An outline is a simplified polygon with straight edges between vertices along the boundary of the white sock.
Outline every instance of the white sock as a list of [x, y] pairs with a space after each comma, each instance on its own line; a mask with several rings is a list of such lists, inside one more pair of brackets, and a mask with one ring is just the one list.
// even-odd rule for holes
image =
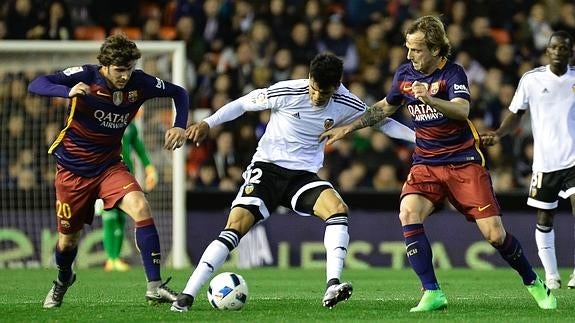
[[229, 254], [229, 250], [223, 243], [218, 240], [214, 240], [205, 250], [195, 269], [189, 279], [182, 293], [194, 296], [195, 297], [200, 289], [203, 285], [219, 267], [221, 267]]
[[560, 279], [560, 275], [559, 275], [556, 256], [555, 249], [555, 236], [554, 231], [552, 228], [540, 226], [538, 225], [535, 231], [535, 238], [538, 249], [538, 254], [544, 268], [545, 272], [546, 279], [554, 278], [555, 279]]
[[324, 239], [324, 245], [326, 249], [326, 282], [334, 278], [340, 279], [343, 268], [349, 242], [348, 226], [344, 225], [327, 225], [325, 230]]

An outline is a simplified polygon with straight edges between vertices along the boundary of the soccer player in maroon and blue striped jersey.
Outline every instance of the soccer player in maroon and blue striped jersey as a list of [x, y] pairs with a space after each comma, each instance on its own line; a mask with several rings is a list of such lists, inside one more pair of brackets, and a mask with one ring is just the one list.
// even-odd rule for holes
[[528, 290], [535, 299], [539, 307], [545, 309], [556, 309], [555, 297], [534, 271], [525, 256], [518, 240], [506, 231], [501, 220], [501, 211], [493, 191], [490, 175], [485, 166], [485, 160], [480, 148], [479, 134], [468, 118], [470, 107], [470, 97], [467, 78], [463, 68], [447, 59], [451, 49], [443, 24], [439, 18], [434, 16], [423, 16], [415, 21], [406, 31], [407, 62], [399, 67], [395, 73], [391, 89], [386, 97], [372, 106], [362, 118], [348, 125], [328, 130], [321, 136], [332, 143], [353, 131], [374, 124], [404, 106], [409, 110], [414, 123], [416, 135], [416, 148], [413, 155], [413, 164], [402, 190], [399, 216], [404, 234], [407, 255], [413, 269], [420, 278], [424, 293], [418, 305], [412, 308], [411, 312], [432, 311], [447, 307], [447, 300], [437, 281], [432, 262], [432, 250], [424, 230], [423, 222], [447, 200], [470, 221], [476, 223], [484, 238], [494, 246], [500, 254], [519, 274]]
[[136, 61], [142, 56], [136, 44], [123, 35], [114, 35], [107, 38], [101, 46], [98, 57], [99, 65], [86, 65], [68, 68], [55, 74], [39, 76], [29, 84], [28, 90], [36, 95], [70, 98], [69, 108], [65, 126], [49, 149], [49, 153], [55, 156], [57, 163], [57, 172], [55, 181], [56, 195], [56, 212], [59, 234], [55, 254], [58, 276], [44, 301], [44, 308], [52, 308], [61, 306], [66, 290], [77, 280], [72, 265], [78, 250], [78, 244], [85, 224], [91, 224], [94, 216], [94, 203], [100, 197], [104, 202], [104, 209], [119, 208], [134, 219], [136, 244], [141, 255], [147, 279], [146, 299], [150, 302], [173, 302], [177, 295], [163, 283], [160, 273], [161, 254], [158, 233], [152, 217], [150, 207], [141, 187], [122, 160], [121, 153], [121, 143], [124, 132], [144, 102], [149, 99], [160, 97], [172, 97], [176, 108], [175, 125], [166, 131], [164, 148], [172, 150], [181, 147], [186, 139], [185, 133], [189, 104], [188, 94], [185, 89], [135, 68]]

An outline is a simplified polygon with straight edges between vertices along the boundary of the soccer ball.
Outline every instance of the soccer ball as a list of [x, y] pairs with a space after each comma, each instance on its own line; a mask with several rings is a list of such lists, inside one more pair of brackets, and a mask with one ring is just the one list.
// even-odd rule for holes
[[239, 310], [244, 306], [248, 298], [248, 287], [246, 282], [242, 276], [238, 274], [230, 272], [224, 272], [215, 276], [210, 282], [207, 293], [207, 297], [210, 304], [215, 308], [221, 310]]

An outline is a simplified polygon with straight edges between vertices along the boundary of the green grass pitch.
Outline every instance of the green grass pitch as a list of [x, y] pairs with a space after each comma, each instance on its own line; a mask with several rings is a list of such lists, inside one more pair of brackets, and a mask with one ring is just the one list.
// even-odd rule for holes
[[[227, 322], [475, 322], [575, 322], [575, 291], [565, 287], [554, 292], [558, 299], [558, 310], [540, 310], [512, 269], [480, 270], [457, 269], [437, 271], [437, 275], [447, 296], [449, 303], [447, 310], [430, 313], [409, 313], [409, 309], [416, 305], [421, 295], [418, 280], [412, 271], [377, 268], [361, 270], [344, 270], [343, 279], [351, 281], [354, 286], [353, 297], [330, 310], [320, 306], [324, 290], [324, 270], [316, 270], [264, 268], [234, 271], [243, 275], [249, 285], [249, 298], [246, 306], [240, 311], [219, 311], [211, 308], [206, 299], [206, 285], [201, 291], [194, 304], [192, 311], [185, 313], [174, 313], [169, 311], [169, 305], [148, 306], [143, 296], [145, 292], [144, 275], [142, 268], [136, 267], [126, 273], [107, 273], [100, 269], [79, 270], [77, 282], [69, 290], [61, 308], [48, 310], [42, 308], [42, 303], [56, 274], [55, 270], [37, 269], [0, 269], [0, 322]], [[181, 290], [189, 277], [190, 270], [174, 270], [166, 268], [163, 272], [164, 277], [173, 276], [169, 286], [176, 290]], [[566, 286], [570, 270], [564, 268], [562, 275]]]

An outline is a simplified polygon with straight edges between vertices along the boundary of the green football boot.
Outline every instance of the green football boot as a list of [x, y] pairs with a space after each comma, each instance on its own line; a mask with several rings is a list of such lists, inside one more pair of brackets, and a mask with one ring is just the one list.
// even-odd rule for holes
[[410, 312], [424, 312], [445, 309], [448, 303], [446, 298], [441, 288], [436, 290], [425, 290], [425, 291], [420, 301], [416, 307], [411, 308]]
[[557, 300], [555, 296], [551, 292], [551, 291], [537, 275], [535, 282], [531, 285], [526, 285], [527, 289], [536, 301], [538, 305], [541, 309], [557, 309]]

